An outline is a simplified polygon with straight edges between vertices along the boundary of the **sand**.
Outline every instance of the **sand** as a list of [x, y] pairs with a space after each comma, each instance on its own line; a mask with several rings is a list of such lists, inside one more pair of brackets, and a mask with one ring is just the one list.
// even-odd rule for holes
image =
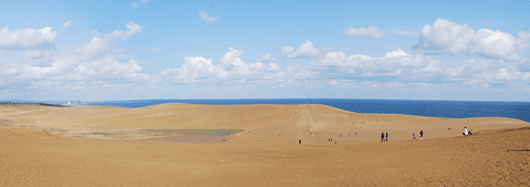
[[[360, 114], [320, 105], [278, 105], [218, 106], [179, 104], [166, 104], [134, 109], [98, 106], [61, 108], [37, 106], [0, 106], [0, 186], [212, 186], [431, 186], [530, 186], [529, 150], [530, 134], [529, 123], [515, 119], [496, 118], [449, 119], [399, 115]], [[225, 137], [226, 142], [212, 143], [192, 143], [145, 141], [154, 138], [165, 138], [164, 134], [142, 134], [147, 129], [240, 129], [245, 131]], [[89, 132], [110, 140], [119, 138], [125, 141], [113, 141], [82, 139], [80, 135]], [[412, 141], [412, 133], [419, 133], [420, 129], [425, 132], [425, 139]], [[476, 134], [465, 138], [460, 135], [464, 125]], [[381, 131], [388, 132], [390, 141], [385, 143], [379, 143]], [[328, 142], [331, 137], [337, 144]], [[302, 140], [302, 145], [298, 145], [298, 140]]]

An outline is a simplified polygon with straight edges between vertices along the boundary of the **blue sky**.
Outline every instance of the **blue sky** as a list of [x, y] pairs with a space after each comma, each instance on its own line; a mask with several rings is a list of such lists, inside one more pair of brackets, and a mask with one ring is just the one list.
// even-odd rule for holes
[[79, 100], [86, 101], [148, 99], [278, 98], [346, 98], [448, 100], [522, 101], [530, 101], [530, 31], [528, 21], [529, 1], [441, 1], [435, 2], [419, 1], [287, 1], [204, 1], [182, 2], [151, 0], [130, 1], [94, 1], [86, 2], [64, 1], [6, 1], [0, 7], [0, 100]]

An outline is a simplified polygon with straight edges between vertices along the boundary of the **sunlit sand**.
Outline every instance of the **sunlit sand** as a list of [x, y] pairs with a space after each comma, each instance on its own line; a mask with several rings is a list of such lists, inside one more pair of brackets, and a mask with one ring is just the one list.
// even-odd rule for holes
[[[132, 185], [151, 186], [372, 186], [481, 186], [488, 185], [525, 186], [530, 185], [530, 168], [528, 164], [530, 140], [530, 124], [521, 120], [506, 118], [486, 118], [452, 119], [386, 114], [359, 114], [321, 105], [268, 105], [222, 106], [182, 104], [166, 104], [139, 108], [127, 108], [100, 106], [78, 107], [12, 106], [0, 106], [0, 186], [128, 186]], [[473, 131], [474, 135], [463, 138], [461, 133], [464, 126]], [[418, 135], [420, 130], [424, 130], [424, 139], [412, 141], [412, 133]], [[389, 133], [389, 142], [380, 143], [380, 132]]]

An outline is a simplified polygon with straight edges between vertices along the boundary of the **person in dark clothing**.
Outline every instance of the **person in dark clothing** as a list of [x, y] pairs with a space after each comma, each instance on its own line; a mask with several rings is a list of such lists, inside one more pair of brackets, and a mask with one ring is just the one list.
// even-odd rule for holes
[[388, 141], [388, 133], [386, 133], [385, 143], [386, 142]]
[[382, 131], [381, 136], [381, 142], [383, 142], [385, 137], [384, 133]]
[[423, 138], [423, 130], [421, 130], [420, 133], [420, 140], [424, 139]]

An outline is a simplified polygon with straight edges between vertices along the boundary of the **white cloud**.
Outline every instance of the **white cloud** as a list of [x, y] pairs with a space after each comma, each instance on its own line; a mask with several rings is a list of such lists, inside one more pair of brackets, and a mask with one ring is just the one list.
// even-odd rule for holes
[[350, 36], [348, 37], [365, 38], [379, 38], [377, 39], [383, 38], [386, 34], [387, 33], [383, 30], [380, 30], [376, 27], [371, 26], [367, 28], [367, 29], [363, 27], [358, 28], [354, 28], [350, 27], [349, 29], [343, 31], [343, 35]]
[[450, 21], [441, 19], [437, 19], [433, 25], [425, 25], [420, 33], [420, 43], [414, 47], [423, 50], [427, 53], [442, 54], [452, 54], [465, 53], [471, 55], [475, 54], [492, 58], [496, 58], [508, 60], [516, 60], [520, 59], [518, 53], [525, 50], [529, 47], [527, 41], [530, 37], [529, 35], [523, 31], [519, 32], [519, 38], [517, 39], [510, 34], [499, 31], [493, 31], [489, 29], [481, 29], [476, 32], [467, 24], [460, 25]]
[[264, 77], [268, 72], [280, 70], [279, 64], [273, 63], [264, 64], [260, 62], [247, 64], [239, 58], [244, 52], [230, 47], [228, 52], [220, 59], [221, 64], [215, 65], [213, 64], [211, 59], [207, 59], [203, 57], [197, 56], [193, 57], [189, 56], [184, 57], [184, 63], [180, 68], [163, 70], [159, 75], [170, 82], [188, 84], [193, 83], [227, 81], [238, 80], [236, 81], [246, 80], [242, 82], [248, 82], [251, 80], [256, 80]]
[[295, 73], [294, 74], [294, 78], [303, 80], [304, 79], [309, 79], [316, 78], [319, 74], [320, 73], [316, 71], [312, 71], [307, 69], [303, 69], [302, 71]]
[[466, 24], [460, 25], [450, 21], [441, 19], [437, 19], [433, 26], [427, 24], [423, 28], [420, 33], [420, 48], [425, 50], [430, 53], [441, 53], [456, 54], [462, 52], [468, 51], [469, 41], [474, 37], [474, 31], [471, 27]]
[[493, 31], [489, 29], [479, 29], [475, 34], [470, 43], [469, 54], [479, 54], [496, 58], [501, 58], [509, 60], [519, 60], [518, 52], [521, 51], [519, 46], [516, 43], [516, 39], [510, 34], [499, 31]]
[[0, 30], [0, 49], [13, 50], [23, 50], [44, 49], [55, 48], [55, 40], [58, 33], [57, 31], [53, 31], [51, 27], [46, 27], [39, 29], [21, 29], [11, 32], [8, 27], [6, 27]]
[[156, 48], [152, 48], [152, 51], [158, 52], [164, 50], [162, 49]]
[[267, 53], [260, 58], [255, 61], [259, 62], [277, 62], [277, 59], [273, 58], [270, 54]]
[[242, 50], [237, 50], [232, 47], [229, 47], [229, 52], [225, 53], [225, 54], [220, 60], [221, 63], [225, 66], [233, 66], [237, 67], [242, 65], [245, 63], [238, 57], [240, 56], [244, 53], [243, 52]]
[[330, 50], [331, 49], [327, 48], [318, 49], [313, 46], [312, 42], [308, 40], [304, 43], [303, 43], [298, 47], [296, 51], [294, 51], [294, 48], [289, 46], [284, 47], [281, 49], [282, 55], [283, 57], [290, 58], [297, 58], [312, 57], [316, 57]]
[[519, 72], [511, 72], [506, 69], [502, 68], [501, 68], [497, 70], [497, 72], [494, 77], [495, 80], [509, 81], [513, 81], [520, 78], [521, 73]]
[[124, 40], [142, 31], [142, 27], [141, 26], [136, 24], [133, 22], [129, 22], [125, 25], [128, 30], [124, 32], [123, 30], [116, 30], [111, 33], [105, 35], [105, 37], [109, 37], [113, 39], [119, 39]]
[[527, 64], [526, 58], [517, 65], [501, 60], [480, 60], [454, 61], [441, 63], [440, 61], [419, 55], [412, 55], [408, 54], [402, 50], [388, 51], [383, 57], [375, 57], [359, 54], [347, 56], [342, 52], [330, 52], [314, 61], [312, 67], [314, 71], [319, 73], [319, 80], [326, 81], [331, 84], [340, 83], [341, 87], [344, 86], [342, 80], [359, 81], [374, 81], [378, 83], [390, 82], [403, 84], [420, 83], [433, 84], [437, 85], [450, 84], [463, 87], [473, 87], [483, 85], [488, 85], [488, 89], [496, 89], [504, 87], [512, 87], [530, 84], [530, 72], [525, 72]]
[[138, 9], [138, 4], [136, 2], [132, 2], [131, 9]]
[[209, 23], [211, 23], [216, 21], [220, 18], [213, 17], [208, 15], [205, 10], [202, 10], [199, 14], [201, 18], [202, 19]]
[[[139, 62], [133, 59], [128, 59], [128, 62], [121, 61], [126, 55], [123, 50], [115, 46], [118, 41], [125, 39], [139, 32], [134, 23], [130, 22], [126, 27], [130, 29], [127, 32], [117, 31], [104, 35], [103, 38], [95, 37], [88, 43], [83, 46], [69, 46], [65, 48], [60, 48], [55, 54], [47, 50], [25, 50], [25, 56], [19, 61], [22, 63], [0, 64], [0, 85], [6, 85], [17, 86], [19, 90], [32, 90], [55, 89], [55, 94], [59, 91], [72, 90], [84, 90], [83, 84], [86, 87], [92, 87], [103, 82], [108, 86], [134, 84], [146, 82], [151, 76], [142, 73], [143, 69]], [[104, 89], [100, 85], [98, 88]]]
[[42, 67], [49, 66], [53, 59], [53, 56], [50, 51], [40, 50], [26, 50], [25, 53], [24, 57], [21, 60], [22, 63], [28, 64], [33, 66]]
[[372, 79], [389, 79], [386, 77], [410, 77], [415, 75], [413, 74], [426, 74], [421, 71], [421, 67], [437, 63], [437, 61], [431, 60], [425, 57], [410, 55], [401, 50], [387, 52], [383, 57], [372, 57], [358, 54], [356, 55], [347, 56], [342, 52], [330, 52], [316, 61], [316, 69], [322, 71], [328, 72], [329, 76], [335, 76], [340, 74], [346, 77], [365, 79], [367, 78]]
[[68, 20], [68, 21], [64, 23], [62, 29], [66, 29], [67, 28], [71, 25], [72, 21], [70, 20]]

